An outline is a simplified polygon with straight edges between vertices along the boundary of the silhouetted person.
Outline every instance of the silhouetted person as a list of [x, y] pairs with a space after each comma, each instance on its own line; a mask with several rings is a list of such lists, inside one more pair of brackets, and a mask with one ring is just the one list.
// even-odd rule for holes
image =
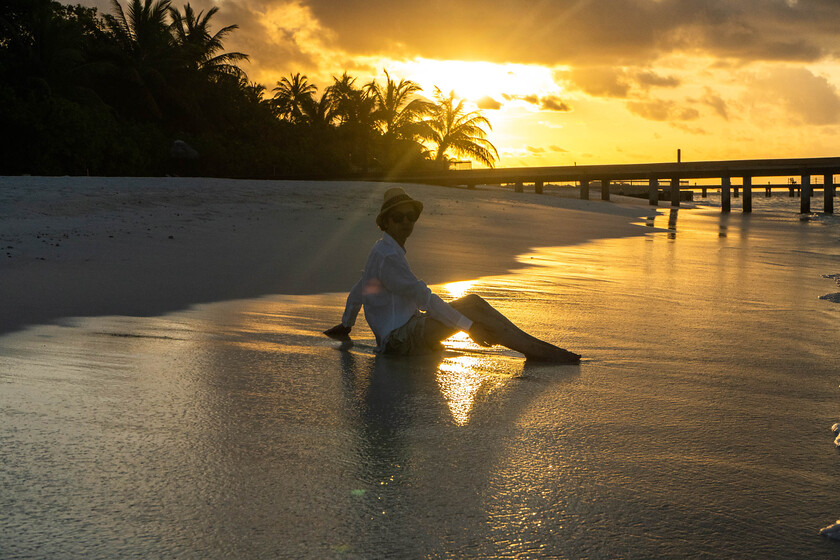
[[371, 250], [362, 277], [350, 291], [341, 323], [325, 331], [326, 335], [339, 340], [347, 340], [360, 310], [364, 307], [365, 317], [376, 338], [377, 351], [387, 354], [404, 355], [428, 354], [442, 350], [441, 341], [460, 331], [465, 331], [480, 346], [500, 344], [525, 354], [527, 358], [570, 363], [579, 362], [580, 356], [539, 340], [522, 331], [478, 295], [471, 294], [447, 304], [413, 274], [405, 257], [405, 244], [423, 210], [423, 204], [411, 198], [401, 187], [387, 189], [376, 223], [384, 233]]

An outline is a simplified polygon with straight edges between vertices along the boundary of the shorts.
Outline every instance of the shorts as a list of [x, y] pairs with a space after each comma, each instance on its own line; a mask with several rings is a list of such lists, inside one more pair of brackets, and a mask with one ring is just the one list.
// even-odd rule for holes
[[420, 355], [440, 352], [443, 348], [439, 341], [431, 345], [425, 340], [425, 327], [427, 316], [418, 314], [411, 317], [404, 325], [393, 330], [390, 334], [386, 344], [382, 351], [383, 354], [407, 356], [410, 355]]

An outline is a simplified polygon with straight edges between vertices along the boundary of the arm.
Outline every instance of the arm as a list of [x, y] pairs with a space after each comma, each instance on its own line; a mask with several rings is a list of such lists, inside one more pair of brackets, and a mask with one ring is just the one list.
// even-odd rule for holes
[[362, 295], [364, 278], [361, 278], [353, 287], [348, 295], [341, 323], [324, 331], [323, 334], [335, 339], [344, 340], [349, 339], [349, 335], [355, 322], [362, 305]]

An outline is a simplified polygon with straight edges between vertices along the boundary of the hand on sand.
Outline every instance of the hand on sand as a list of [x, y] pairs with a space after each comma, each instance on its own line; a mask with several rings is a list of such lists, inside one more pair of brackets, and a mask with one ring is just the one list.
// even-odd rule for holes
[[351, 327], [347, 327], [342, 324], [339, 324], [324, 331], [323, 332], [325, 335], [336, 340], [345, 341], [349, 341], [350, 339], [349, 335], [351, 331]]
[[480, 346], [485, 347], [492, 347], [496, 342], [496, 337], [490, 328], [483, 324], [478, 322], [474, 322], [468, 333], [473, 341]]

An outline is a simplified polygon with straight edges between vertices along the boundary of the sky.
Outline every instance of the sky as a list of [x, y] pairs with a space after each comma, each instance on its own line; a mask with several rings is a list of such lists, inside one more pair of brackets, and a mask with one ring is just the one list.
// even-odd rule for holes
[[[675, 161], [680, 148], [683, 161], [836, 156], [840, 145], [840, 0], [425, 0], [191, 0], [197, 11], [219, 6], [213, 29], [232, 24], [240, 26], [225, 42], [226, 50], [245, 52], [251, 59], [242, 65], [251, 80], [266, 85], [269, 95], [280, 78], [301, 72], [322, 91], [346, 70], [360, 85], [388, 74], [417, 82], [431, 99], [435, 86], [469, 100], [474, 108], [481, 109], [492, 125], [489, 137], [500, 153], [499, 166], [542, 166]], [[84, 4], [110, 14], [110, 0], [80, 0]], [[186, 1], [175, 0], [172, 5], [182, 9]]]

